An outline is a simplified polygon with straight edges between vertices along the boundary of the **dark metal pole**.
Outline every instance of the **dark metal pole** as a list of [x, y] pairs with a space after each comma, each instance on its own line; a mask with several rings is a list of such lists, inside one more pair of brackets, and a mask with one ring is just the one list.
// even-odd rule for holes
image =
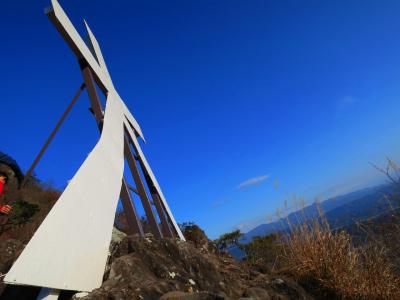
[[172, 231], [167, 219], [159, 196], [157, 192], [153, 192], [152, 195], [153, 201], [155, 205], [159, 216], [161, 221], [162, 229], [164, 236], [169, 237], [174, 237], [173, 231]]
[[139, 194], [136, 188], [135, 189], [132, 185], [128, 184], [127, 185], [129, 189], [130, 190], [136, 194], [139, 195]]
[[[171, 225], [168, 218], [165, 213], [165, 209], [162, 203], [159, 195], [152, 180], [149, 175], [147, 170], [141, 158], [137, 155], [133, 157], [139, 162], [139, 163], [148, 187], [150, 192], [152, 196], [153, 202], [157, 210], [157, 212], [160, 218], [162, 231], [163, 235], [167, 237], [173, 237], [177, 235], [174, 230], [171, 229]], [[138, 150], [133, 142], [129, 137], [129, 141], [133, 148], [136, 153], [138, 153]]]
[[[136, 158], [139, 162], [147, 184], [149, 188], [150, 192], [152, 196], [153, 202], [155, 204], [158, 214], [160, 218], [162, 229], [164, 236], [170, 237], [174, 237], [174, 232], [172, 231], [166, 215], [165, 214], [165, 210], [163, 206], [159, 195], [157, 191], [154, 186], [154, 184], [151, 179], [140, 157]], [[137, 150], [134, 146], [134, 144], [132, 144], [135, 150], [136, 152]]]
[[128, 164], [135, 182], [136, 187], [144, 209], [153, 234], [154, 234], [156, 238], [162, 238], [163, 236], [158, 225], [156, 218], [154, 213], [144, 185], [140, 176], [139, 170], [136, 163], [134, 156], [131, 150], [129, 144], [128, 139], [125, 135], [124, 142], [125, 156], [127, 159]]
[[31, 177], [33, 171], [37, 165], [53, 139], [66, 118], [78, 99], [81, 93], [84, 89], [86, 84], [82, 84], [78, 90], [74, 97], [64, 112], [49, 136], [38, 154], [30, 167], [27, 172], [21, 185], [21, 187], [23, 187], [28, 179]]
[[103, 121], [104, 115], [101, 103], [96, 88], [95, 82], [91, 71], [89, 67], [85, 61], [79, 61], [79, 62], [83, 76], [85, 82], [91, 105], [92, 110], [100, 131], [101, 133]]
[[[142, 237], [144, 234], [143, 229], [141, 225], [140, 220], [135, 212], [136, 210], [133, 203], [133, 200], [129, 191], [128, 186], [125, 179], [123, 178], [122, 182], [121, 191], [121, 198], [124, 209], [124, 212], [127, 219], [127, 221], [129, 233], [137, 233], [141, 235]], [[129, 221], [134, 219], [134, 222]]]

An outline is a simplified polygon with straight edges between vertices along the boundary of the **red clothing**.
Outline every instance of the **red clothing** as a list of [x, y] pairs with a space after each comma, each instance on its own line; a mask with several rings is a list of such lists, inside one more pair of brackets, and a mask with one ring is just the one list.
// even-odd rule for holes
[[12, 208], [11, 206], [7, 205], [5, 205], [1, 204], [4, 200], [3, 198], [4, 190], [4, 183], [0, 181], [0, 210], [0, 214], [3, 215], [3, 214], [8, 215], [10, 212]]
[[0, 196], [2, 196], [4, 187], [4, 183], [0, 181]]

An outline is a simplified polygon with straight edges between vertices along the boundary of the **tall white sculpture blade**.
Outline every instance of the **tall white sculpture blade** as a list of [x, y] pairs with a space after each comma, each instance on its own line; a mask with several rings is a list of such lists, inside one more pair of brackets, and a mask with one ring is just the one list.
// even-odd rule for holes
[[110, 83], [104, 75], [99, 66], [96, 60], [89, 49], [60, 5], [57, 0], [51, 0], [52, 4], [52, 10], [48, 9], [45, 13], [54, 17], [57, 24], [62, 30], [64, 34], [63, 35], [69, 45], [73, 50], [77, 56], [85, 59], [88, 63], [95, 74], [98, 78], [102, 85], [109, 90], [110, 88]]
[[[52, 4], [52, 8], [47, 10], [46, 13], [57, 27], [68, 44], [77, 56], [86, 60], [93, 72], [98, 84], [109, 93], [112, 92], [116, 93], [115, 89], [110, 77], [98, 44], [89, 27], [87, 27], [90, 39], [95, 51], [98, 61], [96, 60], [92, 53], [71, 22], [57, 0], [51, 0]], [[144, 137], [138, 123], [129, 111], [127, 113], [125, 107], [124, 109], [126, 114], [128, 114], [130, 119], [131, 125], [144, 141]], [[102, 65], [98, 65], [100, 61]]]
[[113, 89], [108, 91], [116, 94], [116, 98], [121, 100], [121, 105], [123, 108], [124, 113], [129, 121], [129, 126], [133, 128], [137, 132], [141, 138], [145, 141], [143, 134], [139, 125], [125, 104], [120, 97], [115, 89], [113, 84], [107, 67], [100, 47], [98, 42], [86, 21], [85, 20], [85, 25], [88, 32], [89, 39], [98, 62], [104, 74], [109, 80], [110, 84], [110, 88]]
[[85, 21], [84, 21], [86, 29], [88, 33], [89, 41], [92, 46], [95, 55], [100, 67], [104, 74], [108, 79], [113, 87], [114, 87], [107, 67], [98, 42], [88, 24], [85, 19]]
[[[169, 219], [170, 219], [175, 230], [178, 234], [181, 239], [185, 241], [185, 239], [178, 225], [175, 220], [173, 215], [163, 194], [155, 176], [154, 175], [144, 155], [136, 138], [136, 134], [132, 130], [133, 127], [137, 132], [137, 128], [140, 130], [140, 127], [131, 113], [112, 85], [111, 80], [101, 49], [97, 40], [89, 26], [85, 20], [85, 25], [88, 32], [89, 39], [98, 62], [104, 74], [109, 80], [113, 88], [110, 92], [115, 94], [117, 99], [119, 99], [123, 108], [124, 113], [126, 117], [125, 124], [138, 151], [138, 155], [141, 157], [147, 171], [155, 187], [158, 192]], [[144, 140], [141, 130], [138, 133], [142, 138]]]
[[98, 288], [101, 284], [108, 254], [117, 203], [120, 195], [124, 164], [124, 143], [123, 133], [124, 115], [119, 101], [110, 94], [107, 100], [103, 130], [100, 140], [80, 168], [20, 256], [6, 276], [4, 281], [7, 283], [39, 286], [57, 289], [88, 291]]
[[102, 133], [99, 141], [93, 150], [84, 162], [22, 253], [4, 279], [5, 283], [38, 286], [55, 289], [85, 291], [91, 291], [101, 285], [109, 248], [117, 203], [120, 195], [124, 166], [124, 125], [125, 125], [143, 163], [144, 167], [161, 199], [163, 208], [182, 241], [184, 238], [172, 214], [155, 177], [141, 149], [136, 137], [137, 134], [144, 140], [141, 128], [116, 91], [113, 84], [98, 43], [90, 28], [86, 24], [93, 52], [88, 47], [78, 33], [57, 1], [51, 0], [53, 5], [47, 14], [84, 66], [88, 64], [97, 83], [107, 95], [107, 101]]

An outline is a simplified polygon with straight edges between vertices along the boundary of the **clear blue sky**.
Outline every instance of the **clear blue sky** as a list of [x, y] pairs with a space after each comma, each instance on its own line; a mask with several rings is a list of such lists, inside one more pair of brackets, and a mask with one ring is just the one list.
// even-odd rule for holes
[[[400, 65], [400, 1], [317, 1], [207, 0], [97, 1], [59, 1], [78, 29], [84, 34], [82, 18], [86, 18], [100, 43], [115, 85], [141, 125], [148, 142], [143, 148], [157, 176], [178, 221], [195, 221], [212, 237], [239, 226], [244, 231], [263, 221], [295, 193], [311, 201], [317, 196], [325, 198], [376, 182], [378, 175], [368, 162], [382, 164], [385, 155], [399, 159]], [[2, 122], [0, 150], [9, 153], [26, 170], [48, 134], [82, 81], [75, 57], [42, 12], [49, 1], [5, 1], [2, 5], [0, 22], [1, 34], [0, 60], [1, 70], [1, 97], [0, 118]], [[85, 93], [36, 170], [40, 178], [62, 188], [72, 176], [96, 142], [98, 135], [95, 123], [88, 111], [88, 100]]]

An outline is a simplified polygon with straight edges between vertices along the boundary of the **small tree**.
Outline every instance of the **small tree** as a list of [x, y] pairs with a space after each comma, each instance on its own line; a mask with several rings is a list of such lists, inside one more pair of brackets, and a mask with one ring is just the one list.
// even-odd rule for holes
[[21, 223], [25, 222], [31, 218], [39, 209], [38, 205], [27, 202], [21, 199], [19, 199], [13, 204], [13, 208], [10, 214], [9, 218], [11, 223]]
[[244, 235], [239, 231], [241, 230], [234, 230], [236, 231], [229, 232], [222, 235], [215, 241], [218, 249], [220, 250], [224, 250], [230, 246], [234, 246], [233, 245], [240, 247], [239, 239]]
[[270, 269], [275, 266], [276, 260], [279, 255], [281, 248], [278, 239], [279, 239], [277, 235], [269, 235], [267, 236], [257, 237], [253, 238], [252, 242], [245, 244], [240, 245], [241, 249], [245, 251], [246, 255], [245, 259], [249, 264], [265, 269], [265, 268]]
[[180, 225], [182, 229], [183, 234], [188, 242], [189, 241], [190, 241], [194, 243], [196, 247], [207, 246], [208, 246], [209, 242], [208, 238], [203, 230], [197, 225], [193, 222], [186, 222]]

